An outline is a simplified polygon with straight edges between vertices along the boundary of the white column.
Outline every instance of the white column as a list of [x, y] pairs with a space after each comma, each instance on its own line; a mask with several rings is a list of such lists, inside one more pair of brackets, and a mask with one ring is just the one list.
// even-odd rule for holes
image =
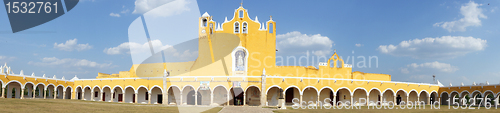
[[246, 105], [246, 92], [243, 92], [243, 105]]
[[210, 105], [214, 104], [213, 103], [213, 99], [214, 95], [213, 94], [213, 90], [211, 93], [211, 98], [209, 106]]
[[21, 89], [20, 98], [20, 99], [24, 99], [24, 89], [23, 88], [19, 88]]
[[93, 99], [95, 94], [94, 93], [96, 92], [92, 91], [91, 92], [91, 99], [89, 100], [93, 101], [95, 99]]
[[303, 97], [302, 93], [299, 98], [300, 104], [301, 107], [302, 105], [302, 95]]
[[230, 104], [230, 98], [228, 97], [232, 96], [230, 94], [230, 88], [229, 91], [227, 93], [227, 103], [226, 103], [228, 107]]
[[66, 95], [66, 91], [63, 91], [63, 99], [65, 99]]
[[57, 91], [55, 87], [54, 89], [53, 92], [54, 90], [53, 96], [54, 94], [54, 99], [57, 99]]
[[101, 97], [99, 101], [103, 101], [103, 100], [105, 97], [105, 95], [102, 95], [105, 93], [101, 92], [100, 93]]
[[1, 96], [2, 94], [1, 98], [5, 98], [5, 87], [2, 87], [2, 93]]
[[33, 94], [32, 98], [35, 99], [36, 97], [36, 86], [33, 87], [32, 96]]
[[138, 103], [138, 93], [135, 93], [135, 102], [133, 103]]
[[151, 93], [147, 93], [149, 94], [145, 96], [148, 96], [148, 104], [151, 104]]
[[113, 97], [117, 95], [113, 92], [111, 92], [110, 101], [108, 102], [113, 102], [115, 98]]
[[195, 91], [195, 105], [198, 105], [197, 101], [198, 97], [197, 95], [198, 91]]

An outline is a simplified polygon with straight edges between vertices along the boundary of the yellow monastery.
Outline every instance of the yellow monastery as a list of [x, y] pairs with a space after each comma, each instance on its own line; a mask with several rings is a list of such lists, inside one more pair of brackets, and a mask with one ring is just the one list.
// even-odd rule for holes
[[[135, 64], [127, 71], [122, 71], [117, 74], [109, 74], [99, 73], [95, 79], [81, 79], [75, 78], [68, 80], [63, 78], [29, 75], [24, 75], [22, 71], [15, 75], [7, 65], [1, 66], [0, 78], [2, 98], [11, 98], [76, 99], [94, 101], [100, 101], [151, 104], [216, 106], [235, 105], [262, 106], [278, 106], [280, 96], [284, 97], [286, 105], [291, 105], [296, 101], [309, 106], [332, 105], [363, 105], [374, 104], [367, 101], [386, 101], [396, 105], [402, 102], [410, 102], [422, 104], [427, 104], [438, 101], [444, 104], [446, 99], [457, 96], [484, 97], [491, 95], [498, 100], [499, 86], [486, 84], [466, 86], [453, 86], [445, 87], [437, 84], [415, 83], [391, 81], [391, 75], [357, 72], [352, 72], [352, 66], [346, 63], [335, 53], [325, 62], [319, 63], [318, 68], [311, 66], [307, 67], [297, 66], [276, 66], [276, 22], [271, 19], [262, 23], [256, 18], [252, 20], [248, 15], [248, 10], [240, 7], [234, 11], [233, 18], [222, 23], [216, 23], [208, 13], [203, 14], [199, 19], [198, 57], [195, 61], [163, 63]], [[361, 98], [367, 98], [365, 102], [358, 100]], [[229, 44], [235, 43], [234, 48]]]

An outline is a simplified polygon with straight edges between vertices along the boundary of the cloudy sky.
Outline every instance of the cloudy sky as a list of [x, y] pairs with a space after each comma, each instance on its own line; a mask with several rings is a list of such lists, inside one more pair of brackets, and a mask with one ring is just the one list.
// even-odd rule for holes
[[[308, 56], [312, 57], [331, 56], [335, 50], [348, 63], [353, 65], [353, 71], [391, 74], [394, 81], [422, 82], [431, 83], [433, 75], [445, 85], [453, 84], [457, 85], [461, 83], [468, 84], [484, 82], [488, 81], [493, 84], [500, 84], [500, 72], [499, 68], [500, 60], [495, 59], [500, 55], [500, 39], [500, 1], [471, 1], [467, 0], [459, 1], [358, 1], [311, 1], [307, 0], [275, 1], [252, 0], [244, 2], [243, 7], [248, 9], [250, 18], [258, 17], [261, 22], [268, 21], [271, 15], [276, 23], [278, 56]], [[235, 9], [240, 6], [240, 0], [229, 1], [225, 0], [211, 1], [201, 0], [195, 3], [184, 0], [82, 0], [74, 9], [59, 18], [34, 28], [13, 34], [5, 11], [0, 11], [0, 63], [8, 63], [16, 74], [22, 69], [26, 75], [34, 72], [37, 77], [42, 75], [71, 78], [76, 75], [80, 78], [96, 78], [97, 72], [112, 73], [129, 70], [132, 63], [131, 54], [149, 50], [145, 43], [129, 42], [129, 27], [131, 23], [145, 13], [159, 17], [173, 16], [192, 11], [207, 12], [214, 17], [214, 21], [223, 22], [225, 17], [231, 19]], [[161, 40], [152, 40], [154, 48], [166, 48], [173, 45]], [[194, 51], [176, 51], [179, 57], [194, 57], [198, 54]], [[167, 9], [159, 10], [151, 10], [165, 3], [175, 3]], [[378, 57], [378, 66], [376, 61], [368, 61], [368, 57]], [[304, 65], [311, 65], [316, 66], [318, 61], [312, 61]], [[199, 9], [186, 7], [190, 5], [198, 5]], [[295, 65], [283, 63], [277, 65]]]

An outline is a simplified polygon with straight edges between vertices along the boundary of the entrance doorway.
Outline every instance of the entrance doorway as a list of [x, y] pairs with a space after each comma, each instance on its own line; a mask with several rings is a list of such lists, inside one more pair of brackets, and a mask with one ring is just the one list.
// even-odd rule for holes
[[162, 104], [162, 94], [158, 94], [157, 97], [157, 102], [158, 104]]
[[123, 100], [123, 94], [118, 94], [118, 102], [122, 102]]
[[285, 99], [286, 97], [286, 103], [292, 103], [294, 97], [294, 93], [293, 90], [286, 90], [285, 95], [286, 95]]

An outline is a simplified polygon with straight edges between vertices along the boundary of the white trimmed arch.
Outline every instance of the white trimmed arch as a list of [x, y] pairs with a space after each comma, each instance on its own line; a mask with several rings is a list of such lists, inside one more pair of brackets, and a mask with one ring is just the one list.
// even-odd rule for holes
[[491, 92], [489, 93], [493, 94], [493, 95], [496, 99], [497, 94], [490, 90], [487, 90], [483, 92], [483, 97], [486, 97], [485, 93], [486, 94], [487, 92]]
[[163, 92], [163, 90], [160, 86], [156, 85], [152, 86], [149, 90], [148, 93], [151, 93], [152, 91], [155, 87], [160, 89], [161, 92]]
[[182, 89], [176, 85], [172, 85], [167, 88], [167, 92], [173, 87], [174, 87], [178, 88], [182, 93]]
[[344, 89], [348, 90], [351, 95], [352, 95], [352, 92], [349, 88], [345, 87], [341, 87], [336, 90], [334, 91], [337, 92], [342, 89]]
[[97, 85], [95, 85], [91, 90], [91, 91], [95, 91], [94, 90], [96, 87], [99, 88], [99, 91], [102, 92], [102, 88], [101, 88]]
[[298, 87], [294, 85], [290, 85], [292, 86], [288, 86], [288, 87], [282, 91], [285, 91], [289, 89], [290, 88], [297, 88], [297, 90], [298, 90], [300, 95], [303, 95], [302, 92], [299, 87]]
[[[324, 90], [325, 89], [329, 89], [333, 92], [337, 92], [331, 88], [332, 87], [326, 86], [322, 88], [318, 91], [320, 92]], [[337, 95], [335, 93], [332, 95]], [[318, 95], [319, 95], [319, 94], [318, 93]]]
[[56, 88], [56, 89], [60, 87], [62, 87], [64, 92], [66, 89], [65, 88], [67, 88], [62, 85], [60, 83]]
[[7, 82], [5, 86], [13, 82], [17, 83], [22, 87], [20, 88], [24, 88], [25, 85], [20, 82], [16, 80], [12, 80], [8, 82]]
[[265, 94], [267, 95], [270, 89], [274, 87], [281, 89], [283, 89], [279, 86], [277, 85], [273, 85], [271, 86], [267, 89]]
[[32, 84], [34, 86], [36, 85], [32, 82], [27, 82], [23, 85], [26, 86], [28, 84]]
[[407, 96], [409, 96], [411, 92], [415, 92], [417, 94], [417, 98], [418, 97], [420, 93], [416, 90], [414, 89], [413, 89], [408, 92], [410, 93], [407, 93]]
[[470, 97], [470, 95], [471, 93], [467, 90], [465, 90], [459, 93], [459, 95], [460, 99], [462, 96], [466, 96], [465, 95], [461, 95], [465, 92], [467, 92]]
[[354, 95], [354, 92], [359, 89], [360, 89], [364, 90], [367, 95], [368, 93], [368, 92], [365, 88], [361, 87], [358, 87], [354, 89], [351, 93], [351, 95]]
[[149, 90], [146, 86], [140, 85], [142, 86], [140, 86], [136, 89], [134, 89], [135, 93], [138, 93], [138, 91], [141, 87], [146, 89], [148, 92], [149, 93], [148, 89]]
[[218, 87], [223, 87], [227, 92], [227, 88], [223, 85], [219, 84], [219, 85], [214, 86], [212, 90], [211, 88], [211, 93], [213, 94], [215, 89]]
[[256, 87], [259, 91], [260, 93], [261, 91], [260, 87], [259, 87], [255, 85], [251, 85], [247, 86], [244, 90], [246, 92], [248, 88], [252, 87]]
[[115, 85], [117, 86], [114, 86], [111, 92], [114, 93], [114, 91], [117, 87], [121, 89], [122, 93], [124, 92], [124, 88], [123, 88], [119, 85]]
[[393, 94], [394, 97], [396, 94], [396, 93], [393, 89], [389, 88], [388, 88], [386, 89], [382, 92], [383, 95], [386, 91], [390, 90]]
[[[84, 89], [80, 86], [82, 85], [78, 85], [75, 89], [71, 89], [75, 92], [78, 92], [76, 90], [79, 88], [83, 90]], [[83, 91], [82, 90], [82, 92], [83, 92]]]
[[53, 86], [55, 89], [56, 87], [54, 84], [50, 83], [47, 85], [46, 85], [45, 89], [46, 91], [49, 86]]
[[381, 96], [383, 94], [382, 91], [381, 92], [378, 88], [374, 87], [375, 88], [370, 89], [367, 94], [369, 94], [367, 95], [371, 94], [371, 91], [376, 90], [378, 91]]
[[2, 88], [6, 86], [4, 82], [0, 79], [1, 86]]
[[483, 97], [484, 97], [484, 93], [482, 93], [482, 92], [478, 90], [474, 90], [473, 92], [469, 94], [469, 97], [474, 97], [475, 99], [475, 95], [471, 95], [474, 94], [476, 92], [478, 92], [480, 96], [481, 95]]
[[130, 87], [131, 88], [132, 88], [135, 93], [136, 90], [133, 86], [129, 85], [127, 86], [122, 90], [124, 90]]
[[317, 94], [319, 94], [318, 90], [319, 92], [319, 90], [313, 86], [307, 86], [303, 89], [302, 90], [303, 93], [307, 88], [311, 88], [315, 89]]
[[193, 88], [194, 91], [195, 89], [195, 93], [197, 90], [196, 88], [196, 91], [194, 86], [190, 85], [186, 85], [182, 88], [181, 92], [183, 92], [185, 88], [189, 86]]

